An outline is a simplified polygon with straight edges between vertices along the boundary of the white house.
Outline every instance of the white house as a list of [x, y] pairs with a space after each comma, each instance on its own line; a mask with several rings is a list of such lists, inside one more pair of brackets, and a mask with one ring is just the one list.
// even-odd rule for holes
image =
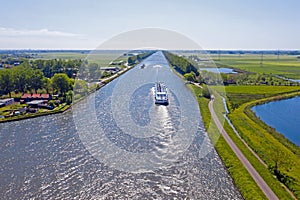
[[12, 98], [8, 98], [6, 99], [0, 99], [0, 103], [4, 104], [6, 106], [10, 105], [14, 103], [14, 99]]

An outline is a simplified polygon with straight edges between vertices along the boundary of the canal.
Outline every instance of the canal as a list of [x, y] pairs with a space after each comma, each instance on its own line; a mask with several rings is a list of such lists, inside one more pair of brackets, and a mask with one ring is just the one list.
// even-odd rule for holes
[[300, 147], [300, 134], [299, 130], [300, 118], [300, 112], [299, 114], [300, 106], [300, 96], [297, 97], [271, 102], [253, 107], [252, 109], [259, 118], [267, 124], [272, 127], [277, 131], [281, 133], [292, 142]]
[[[139, 65], [124, 74], [74, 106], [72, 110], [65, 113], [0, 124], [0, 199], [169, 199], [173, 198], [204, 199], [242, 199], [242, 198], [208, 138], [202, 122], [197, 102], [191, 92], [180, 78], [172, 72], [162, 52], [156, 52], [141, 63], [146, 65], [143, 69]], [[155, 105], [153, 98], [153, 86], [156, 81], [162, 81], [168, 86], [170, 102], [169, 106]]]

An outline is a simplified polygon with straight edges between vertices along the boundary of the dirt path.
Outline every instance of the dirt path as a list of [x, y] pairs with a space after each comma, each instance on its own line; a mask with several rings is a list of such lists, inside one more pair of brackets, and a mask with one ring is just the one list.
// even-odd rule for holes
[[227, 133], [224, 129], [222, 124], [220, 122], [213, 108], [214, 97], [212, 99], [209, 103], [209, 109], [212, 117], [218, 129], [228, 144], [237, 156], [257, 184], [261, 189], [268, 199], [275, 200], [279, 198], [275, 195], [275, 194], [262, 178], [255, 169], [250, 163], [244, 155], [236, 145], [231, 139]]

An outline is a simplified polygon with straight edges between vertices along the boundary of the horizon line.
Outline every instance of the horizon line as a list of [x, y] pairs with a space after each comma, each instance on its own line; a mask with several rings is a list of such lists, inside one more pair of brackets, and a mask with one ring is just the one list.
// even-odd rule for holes
[[[143, 50], [163, 50], [161, 49], [96, 49], [80, 48], [76, 49], [70, 48], [36, 48], [30, 49], [32, 48], [7, 48], [1, 49], [0, 47], [0, 51], [124, 51]], [[167, 49], [165, 50], [172, 51], [300, 51], [300, 49], [230, 49], [232, 48], [224, 49], [217, 49], [214, 48], [210, 49]]]

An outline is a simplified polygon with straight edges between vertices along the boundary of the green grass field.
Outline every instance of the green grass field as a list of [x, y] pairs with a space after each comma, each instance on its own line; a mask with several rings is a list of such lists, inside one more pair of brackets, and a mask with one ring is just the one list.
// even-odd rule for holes
[[211, 86], [212, 89], [218, 91], [222, 96], [226, 96], [228, 100], [227, 105], [228, 103], [228, 106], [231, 111], [236, 108], [247, 102], [248, 102], [260, 99], [274, 96], [282, 94], [291, 93], [291, 92], [300, 91], [300, 87], [298, 86], [225, 86], [227, 87], [221, 86]]
[[45, 53], [38, 53], [35, 57], [35, 59], [82, 59], [87, 58], [85, 57], [89, 54], [85, 53], [81, 53], [69, 52], [61, 52], [63, 53], [57, 52], [49, 52]]
[[240, 56], [238, 55], [221, 55], [220, 58], [216, 55], [212, 55], [212, 58], [218, 66], [236, 68], [247, 71], [257, 73], [261, 73], [272, 74], [282, 76], [293, 79], [300, 79], [300, 59], [297, 58], [297, 56], [285, 55], [280, 55], [278, 60], [277, 55], [264, 55], [262, 65], [261, 64], [261, 55], [257, 54], [245, 54]]
[[33, 59], [46, 59], [44, 60], [51, 59], [79, 59], [86, 60], [90, 63], [96, 63], [100, 66], [103, 67], [108, 66], [110, 62], [114, 61], [118, 61], [122, 60], [127, 61], [128, 56], [123, 56], [123, 53], [118, 51], [114, 52], [110, 51], [107, 52], [106, 51], [102, 52], [98, 52], [84, 53], [77, 52], [67, 52], [59, 53], [61, 52], [50, 53], [52, 52], [44, 53], [40, 53]]

